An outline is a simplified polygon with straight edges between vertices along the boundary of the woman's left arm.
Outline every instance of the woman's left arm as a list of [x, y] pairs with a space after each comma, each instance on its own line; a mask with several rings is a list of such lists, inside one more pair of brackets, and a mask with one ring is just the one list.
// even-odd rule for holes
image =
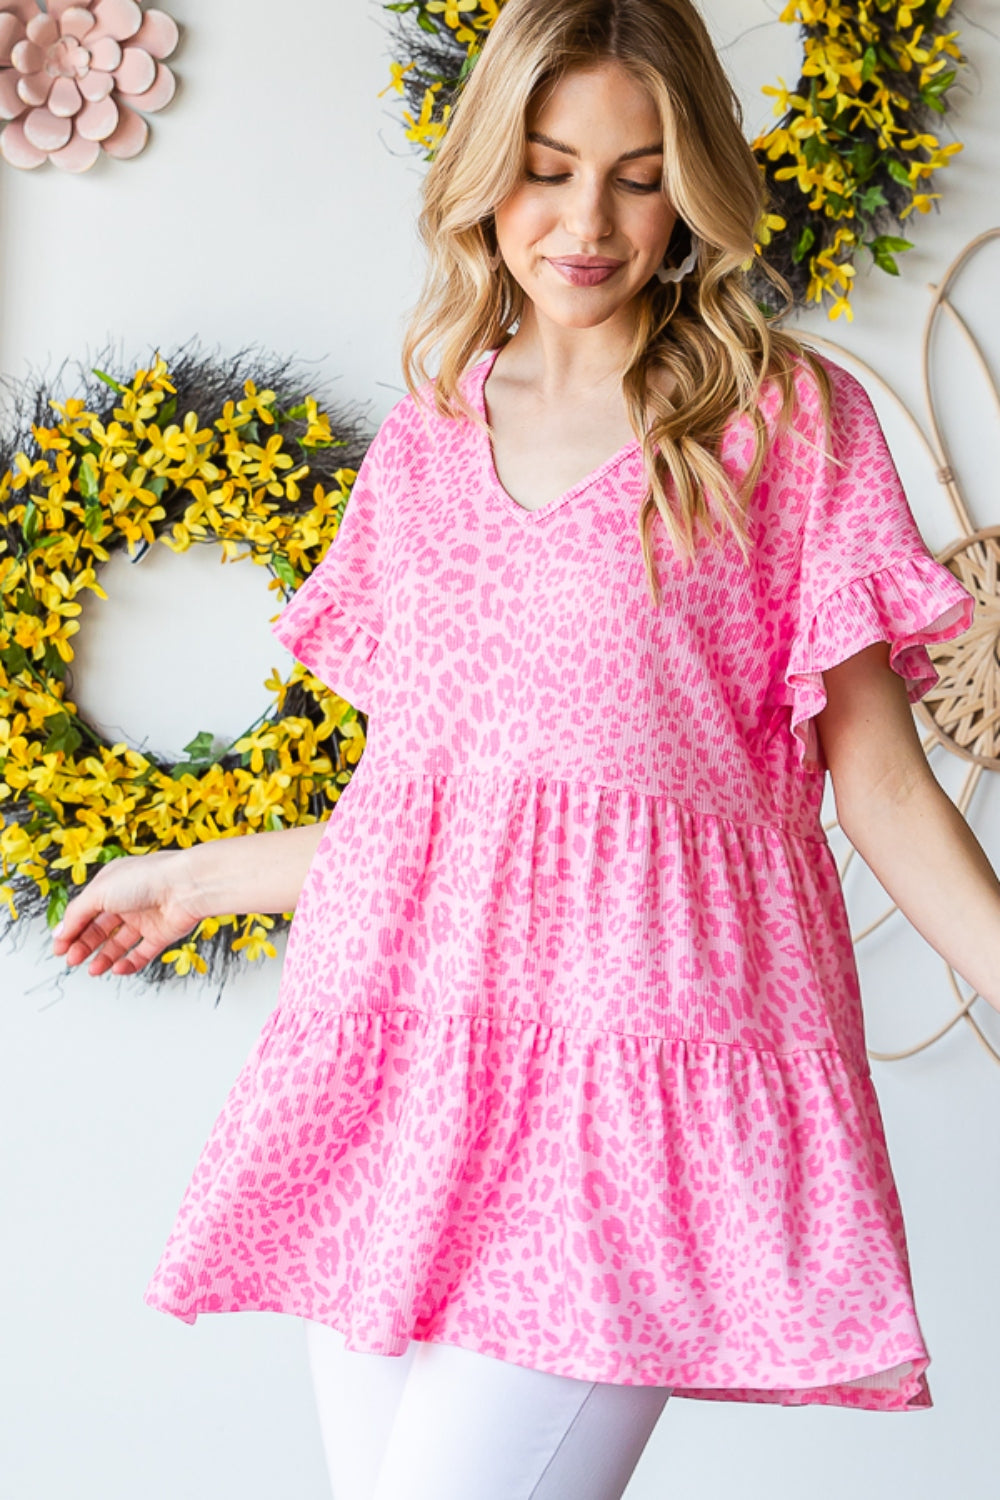
[[974, 834], [932, 772], [922, 747], [902, 677], [889, 666], [889, 644], [879, 641], [823, 673], [828, 703], [816, 717], [816, 727], [830, 773], [840, 827], [900, 910], [928, 942], [994, 1008], [1000, 1011], [1000, 881]]

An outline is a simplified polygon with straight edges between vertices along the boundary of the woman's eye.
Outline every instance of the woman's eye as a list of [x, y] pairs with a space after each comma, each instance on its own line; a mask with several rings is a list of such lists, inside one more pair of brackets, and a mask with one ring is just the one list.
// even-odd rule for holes
[[[527, 180], [534, 183], [551, 184], [559, 184], [568, 180], [569, 174], [545, 175], [527, 170], [526, 174]], [[660, 183], [643, 183], [628, 179], [619, 179], [619, 185], [629, 190], [644, 193], [653, 193], [660, 190]]]

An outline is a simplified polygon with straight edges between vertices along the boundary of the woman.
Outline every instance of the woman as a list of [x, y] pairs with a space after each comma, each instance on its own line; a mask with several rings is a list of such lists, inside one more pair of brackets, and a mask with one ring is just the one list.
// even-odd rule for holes
[[278, 1004], [218, 1118], [146, 1295], [150, 1304], [192, 1322], [201, 1312], [259, 1308], [303, 1316], [336, 1499], [619, 1497], [668, 1396], [909, 1410], [930, 1405], [903, 1228], [865, 1048], [860, 995], [841, 889], [818, 813], [829, 768], [842, 827], [915, 926], [991, 1003], [1000, 1007], [1000, 886], [978, 843], [928, 769], [908, 706], [936, 680], [925, 645], [968, 628], [972, 599], [922, 543], [867, 394], [849, 373], [770, 326], [745, 288], [764, 192], [735, 99], [696, 10], [685, 0], [508, 0], [472, 74], [427, 177], [422, 222], [430, 267], [403, 351], [409, 392], [387, 417], [366, 456], [334, 546], [280, 616], [276, 633], [331, 686], [370, 715], [366, 753], [328, 823], [109, 864], [68, 907], [55, 949], [94, 973], [132, 974], [208, 914], [296, 909]]

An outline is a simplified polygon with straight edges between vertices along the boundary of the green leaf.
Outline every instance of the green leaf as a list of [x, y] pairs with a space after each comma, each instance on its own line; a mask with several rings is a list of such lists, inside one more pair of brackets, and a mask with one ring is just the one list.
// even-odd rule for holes
[[17, 642], [13, 642], [0, 653], [0, 660], [10, 676], [16, 676], [27, 668], [29, 660], [27, 650]]
[[108, 863], [115, 859], [125, 856], [126, 852], [118, 843], [110, 843], [103, 846], [99, 852], [96, 861], [97, 865], [103, 865]]
[[830, 160], [832, 154], [828, 146], [816, 136], [808, 136], [802, 143], [803, 156], [808, 166], [812, 167], [822, 162]]
[[38, 533], [40, 522], [40, 515], [34, 500], [29, 499], [22, 522], [22, 531], [25, 543], [29, 548], [33, 546]]
[[93, 501], [98, 499], [100, 491], [99, 478], [96, 460], [93, 453], [87, 452], [82, 459], [78, 469], [80, 493], [86, 501]]
[[932, 78], [920, 91], [935, 96], [939, 96], [949, 87], [956, 77], [956, 70], [948, 70]]
[[893, 275], [899, 275], [899, 270], [895, 260], [892, 255], [885, 251], [873, 251], [875, 263], [879, 268]]
[[870, 242], [870, 247], [888, 251], [903, 251], [914, 247], [914, 243], [900, 237], [886, 234], [878, 236]]
[[307, 416], [307, 408], [305, 403], [300, 403], [284, 413], [285, 418], [292, 420], [305, 420]]
[[929, 108], [942, 115], [946, 113], [946, 106], [940, 99], [932, 95], [925, 96], [922, 92], [920, 96], [924, 104]]
[[815, 242], [815, 233], [811, 226], [807, 224], [802, 230], [792, 254], [793, 262], [800, 263]]
[[58, 713], [45, 718], [45, 724], [49, 730], [48, 736], [43, 748], [43, 754], [59, 753], [72, 754], [82, 743], [82, 737], [68, 714]]
[[857, 197], [857, 202], [862, 212], [866, 214], [872, 214], [877, 208], [887, 206], [887, 200], [881, 187], [873, 184]]
[[14, 602], [14, 608], [17, 612], [39, 616], [42, 612], [41, 605], [29, 590], [21, 589], [16, 596]]
[[855, 143], [845, 155], [850, 162], [857, 176], [862, 179], [868, 176], [874, 163], [876, 155], [874, 144], [868, 141], [860, 141]]
[[46, 913], [47, 925], [52, 929], [61, 920], [69, 901], [69, 895], [67, 887], [62, 881], [54, 879], [50, 881], [50, 887]]
[[62, 533], [49, 533], [37, 539], [34, 544], [34, 551], [44, 550], [63, 539]]
[[416, 20], [421, 29], [431, 35], [436, 37], [438, 34], [438, 29], [432, 18], [425, 12], [421, 10], [417, 12]]
[[55, 817], [54, 810], [48, 801], [39, 794], [33, 791], [28, 791], [27, 797], [32, 806], [51, 817]]
[[123, 394], [129, 389], [105, 372], [97, 368], [93, 368], [92, 372], [97, 378], [117, 392]]
[[174, 395], [167, 398], [158, 408], [156, 422], [161, 428], [173, 421], [177, 411], [177, 397]]
[[166, 476], [155, 476], [147, 480], [144, 487], [154, 494], [157, 499], [161, 499], [168, 486], [169, 482]]
[[171, 779], [179, 780], [188, 775], [198, 778], [216, 762], [214, 754], [204, 758], [194, 758], [176, 763], [169, 772]]
[[873, 46], [869, 45], [864, 53], [863, 58], [861, 76], [861, 82], [864, 83], [870, 79], [875, 69], [877, 62], [877, 55], [876, 50]]
[[184, 753], [193, 761], [211, 762], [214, 756], [214, 749], [215, 735], [208, 731], [200, 731], [193, 740], [183, 747]]
[[908, 171], [902, 162], [895, 158], [889, 158], [887, 165], [888, 170], [893, 179], [907, 186], [911, 186], [910, 176]]
[[63, 660], [54, 644], [48, 643], [45, 648], [43, 656], [43, 668], [48, 675], [62, 681], [67, 674], [67, 663]]
[[264, 825], [268, 831], [279, 831], [285, 827], [284, 823], [279, 813], [275, 809], [270, 809], [265, 816]]
[[84, 522], [85, 528], [89, 535], [96, 539], [101, 535], [104, 527], [104, 516], [103, 511], [99, 503], [94, 503], [87, 506], [84, 513]]
[[292, 565], [288, 558], [282, 554], [274, 553], [269, 560], [272, 571], [287, 589], [295, 591], [297, 581], [296, 574]]

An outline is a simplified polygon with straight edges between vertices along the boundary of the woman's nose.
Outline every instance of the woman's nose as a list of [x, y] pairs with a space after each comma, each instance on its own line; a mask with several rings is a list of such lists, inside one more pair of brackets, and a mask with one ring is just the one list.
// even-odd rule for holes
[[569, 234], [584, 243], [593, 243], [609, 234], [613, 228], [613, 220], [605, 184], [597, 179], [584, 179], [574, 185], [568, 197], [564, 202], [564, 217], [565, 227]]

